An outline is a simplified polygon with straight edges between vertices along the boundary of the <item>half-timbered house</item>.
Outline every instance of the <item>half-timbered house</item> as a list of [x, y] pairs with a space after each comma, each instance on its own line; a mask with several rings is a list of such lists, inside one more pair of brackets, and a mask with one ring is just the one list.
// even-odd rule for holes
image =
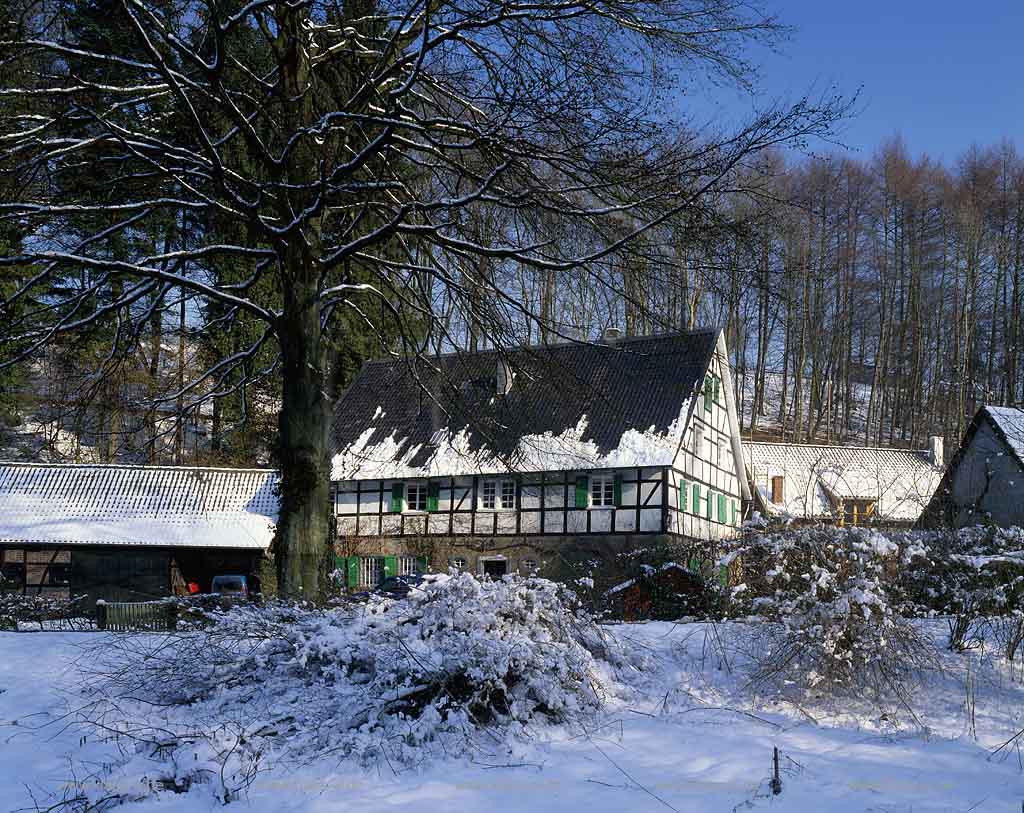
[[489, 351], [367, 363], [338, 403], [334, 428], [333, 486], [339, 568], [349, 587], [371, 586], [386, 575], [453, 567], [496, 576], [515, 570], [558, 576], [566, 564], [585, 560], [606, 561], [626, 551], [654, 544], [713, 546], [715, 541], [733, 534], [740, 522], [742, 501], [749, 494], [735, 412], [727, 351], [722, 331], [711, 329], [642, 338], [620, 338], [612, 332], [596, 343], [568, 343], [503, 352]]

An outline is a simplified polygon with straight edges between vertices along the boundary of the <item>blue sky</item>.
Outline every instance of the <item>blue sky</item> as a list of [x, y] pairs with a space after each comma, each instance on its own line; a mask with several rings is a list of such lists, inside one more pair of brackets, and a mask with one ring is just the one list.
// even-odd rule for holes
[[[761, 102], [778, 97], [796, 99], [813, 86], [820, 90], [834, 84], [846, 95], [861, 89], [860, 113], [844, 126], [843, 141], [862, 157], [869, 157], [880, 143], [898, 132], [913, 155], [923, 152], [951, 163], [973, 143], [988, 146], [1008, 137], [1024, 152], [1024, 0], [826, 0], [762, 0], [766, 8], [796, 30], [781, 46], [782, 53], [752, 52], [761, 66]], [[750, 108], [751, 101], [725, 89], [715, 91], [721, 113], [727, 118], [739, 117]]]

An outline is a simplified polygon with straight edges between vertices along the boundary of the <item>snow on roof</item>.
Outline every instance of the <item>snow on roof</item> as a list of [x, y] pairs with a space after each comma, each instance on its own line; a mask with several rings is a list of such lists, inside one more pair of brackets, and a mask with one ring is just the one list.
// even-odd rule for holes
[[[938, 486], [943, 472], [932, 465], [926, 452], [889, 448], [746, 442], [743, 446], [751, 479], [769, 511], [808, 519], [833, 517], [833, 503], [845, 499], [861, 499], [876, 502], [875, 515], [881, 520], [904, 521], [916, 520]], [[772, 504], [772, 477], [783, 477], [783, 502]]]
[[986, 406], [982, 409], [987, 413], [992, 422], [1017, 457], [1019, 462], [1024, 466], [1024, 410], [1011, 407]]
[[278, 513], [277, 473], [269, 470], [131, 466], [121, 465], [52, 465], [0, 463], [0, 544], [123, 545], [266, 549], [271, 542]]
[[[337, 404], [334, 424], [332, 478], [337, 479], [444, 475], [672, 464], [681, 439], [691, 398], [698, 392], [717, 345], [719, 330], [711, 329], [620, 340], [607, 344], [577, 343], [499, 351], [467, 352], [410, 360], [387, 360], [367, 363]], [[499, 369], [505, 363], [513, 374], [511, 389], [503, 395], [497, 389]]]

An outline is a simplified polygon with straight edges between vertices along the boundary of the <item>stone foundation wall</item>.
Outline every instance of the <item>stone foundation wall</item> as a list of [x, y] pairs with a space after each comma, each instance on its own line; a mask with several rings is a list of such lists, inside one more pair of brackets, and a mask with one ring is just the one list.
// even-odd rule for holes
[[706, 541], [689, 539], [671, 534], [646, 534], [642, 535], [602, 535], [539, 537], [387, 537], [339, 538], [335, 549], [338, 556], [416, 556], [425, 558], [432, 572], [445, 572], [453, 566], [477, 574], [500, 575], [504, 572], [524, 575], [537, 574], [554, 580], [569, 581], [591, 573], [601, 574], [600, 582], [610, 583], [635, 568], [635, 562], [648, 551], [668, 550], [683, 563], [695, 556], [713, 556], [713, 547]]

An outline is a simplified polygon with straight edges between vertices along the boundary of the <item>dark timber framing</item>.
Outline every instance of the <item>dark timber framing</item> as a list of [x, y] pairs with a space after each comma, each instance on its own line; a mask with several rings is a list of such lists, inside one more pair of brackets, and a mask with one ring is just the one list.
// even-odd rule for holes
[[[527, 538], [581, 535], [624, 536], [669, 534], [686, 536], [677, 532], [674, 513], [690, 514], [712, 524], [735, 529], [733, 514], [739, 519], [740, 494], [724, 492], [712, 483], [672, 466], [650, 466], [619, 469], [588, 469], [484, 475], [447, 476], [434, 478], [415, 477], [374, 480], [368, 490], [363, 480], [343, 481], [334, 484], [334, 508], [339, 521], [339, 536], [354, 538], [395, 537], [494, 537]], [[388, 483], [413, 483], [438, 483], [438, 511], [393, 511]], [[580, 477], [620, 477], [623, 499], [619, 505], [576, 507], [574, 487]], [[514, 480], [516, 503], [513, 509], [485, 509], [480, 507], [480, 481], [492, 480]], [[695, 483], [700, 485], [703, 506], [711, 495], [722, 495], [729, 503], [726, 522], [722, 522], [717, 505], [708, 510], [689, 502], [686, 511], [680, 511], [677, 499], [670, 499], [672, 491], [684, 480], [690, 489]], [[377, 495], [376, 505], [364, 506], [363, 497], [369, 492]], [[549, 504], [553, 489], [561, 494], [560, 506]], [[342, 511], [345, 495], [355, 495], [355, 500]], [[631, 522], [625, 524], [620, 519], [630, 515]], [[530, 506], [524, 506], [524, 497], [530, 497]], [[340, 524], [345, 519], [349, 524], [344, 530]]]

